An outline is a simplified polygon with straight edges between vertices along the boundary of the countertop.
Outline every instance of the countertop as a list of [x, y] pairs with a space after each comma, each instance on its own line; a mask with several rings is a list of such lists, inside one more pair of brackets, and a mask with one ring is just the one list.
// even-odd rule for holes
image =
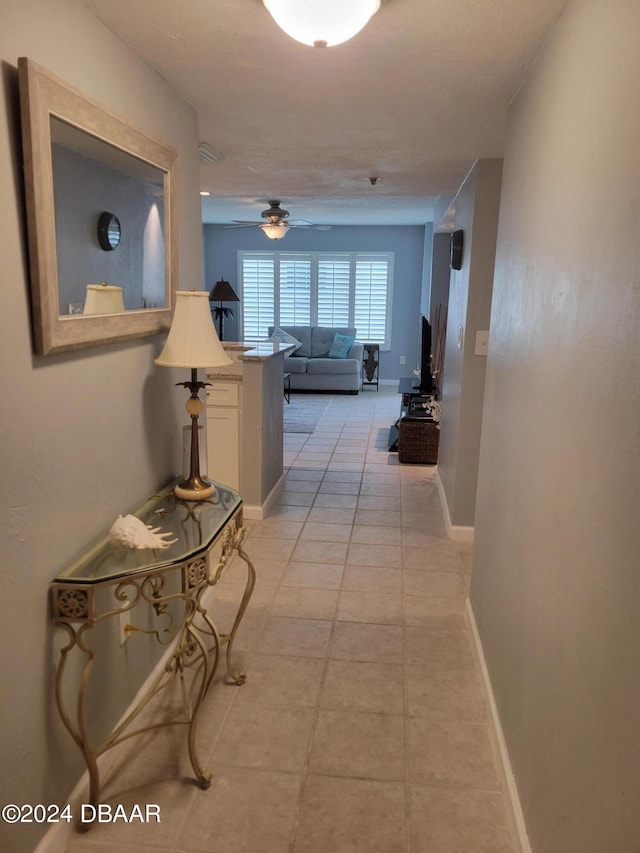
[[264, 341], [244, 341], [240, 342], [230, 341], [223, 341], [222, 346], [233, 360], [232, 364], [226, 367], [218, 367], [206, 370], [207, 376], [212, 378], [229, 379], [242, 379], [242, 362], [264, 362], [273, 357], [281, 354], [285, 354], [295, 349], [295, 345], [262, 340]]

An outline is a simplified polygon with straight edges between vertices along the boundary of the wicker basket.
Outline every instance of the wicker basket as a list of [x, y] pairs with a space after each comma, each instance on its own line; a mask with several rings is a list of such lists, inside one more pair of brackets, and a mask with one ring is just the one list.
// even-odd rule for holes
[[399, 426], [398, 456], [399, 462], [404, 463], [437, 464], [440, 432], [435, 422], [425, 419], [402, 417]]

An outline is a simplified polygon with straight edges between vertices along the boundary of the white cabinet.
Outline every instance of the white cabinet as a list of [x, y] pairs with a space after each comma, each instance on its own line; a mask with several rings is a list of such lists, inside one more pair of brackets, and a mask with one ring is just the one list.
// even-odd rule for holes
[[262, 518], [277, 494], [283, 479], [283, 385], [285, 345], [262, 342], [255, 343], [225, 342], [224, 347], [234, 362], [226, 368], [215, 368], [207, 372], [206, 407], [208, 475], [213, 480], [237, 489], [243, 497], [245, 518]]
[[208, 476], [212, 479], [236, 489], [240, 488], [240, 431], [241, 383], [237, 381], [214, 381], [206, 390], [206, 403]]
[[238, 408], [240, 403], [240, 384], [239, 380], [234, 381], [228, 380], [212, 382], [206, 389], [206, 401], [207, 407], [233, 407]]

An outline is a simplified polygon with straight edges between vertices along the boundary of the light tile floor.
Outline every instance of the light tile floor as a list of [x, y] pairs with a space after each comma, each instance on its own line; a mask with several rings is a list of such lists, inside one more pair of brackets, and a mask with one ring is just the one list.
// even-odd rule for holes
[[[266, 520], [248, 523], [246, 548], [257, 568], [258, 584], [236, 641], [235, 657], [249, 673], [244, 687], [231, 686], [218, 677], [207, 697], [199, 727], [200, 752], [214, 776], [206, 792], [193, 785], [182, 729], [163, 729], [136, 745], [135, 758], [124, 756], [104, 793], [112, 804], [155, 803], [161, 806], [161, 825], [101, 825], [69, 842], [66, 853], [151, 853], [155, 851], [226, 853], [515, 853], [484, 697], [464, 618], [471, 558], [470, 547], [447, 540], [432, 466], [398, 465], [397, 455], [387, 453], [388, 428], [400, 408], [395, 388], [383, 387], [352, 396], [333, 396], [314, 434], [285, 434], [286, 483], [278, 505]], [[216, 591], [215, 616], [222, 625], [233, 613], [242, 589], [242, 563], [236, 562]]]

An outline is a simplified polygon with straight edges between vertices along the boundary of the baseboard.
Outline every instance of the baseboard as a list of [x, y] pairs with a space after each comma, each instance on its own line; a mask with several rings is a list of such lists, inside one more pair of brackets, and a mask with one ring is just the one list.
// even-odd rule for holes
[[451, 519], [445, 491], [440, 475], [439, 470], [436, 470], [436, 474], [435, 478], [444, 519], [446, 532], [449, 539], [456, 541], [473, 542], [475, 529], [474, 526], [453, 525]]
[[[62, 820], [58, 823], [52, 824], [32, 853], [62, 853], [73, 838], [78, 836], [75, 820], [70, 822]], [[135, 707], [137, 703], [152, 686], [165, 670], [168, 661], [173, 653], [175, 646], [180, 639], [179, 634], [167, 648], [164, 653], [137, 692], [134, 698], [116, 725], [116, 728]], [[74, 817], [81, 814], [81, 804], [88, 803], [89, 787], [89, 777], [86, 770], [63, 805], [69, 804], [71, 813]], [[97, 761], [101, 780], [105, 778], [124, 750], [130, 746], [131, 741], [127, 740], [109, 750], [99, 757]], [[205, 608], [212, 604], [213, 594], [213, 588], [207, 588], [203, 594], [202, 603]]]
[[469, 542], [473, 543], [475, 528], [471, 526], [449, 525], [448, 534], [449, 539], [456, 541]]
[[466, 600], [466, 617], [472, 640], [473, 649], [480, 671], [490, 714], [491, 724], [490, 728], [495, 747], [498, 754], [502, 781], [507, 794], [509, 817], [513, 833], [520, 846], [520, 853], [532, 853], [516, 783], [513, 773], [487, 666], [480, 636], [470, 600]]
[[244, 504], [243, 509], [243, 514], [245, 518], [252, 520], [261, 520], [267, 517], [271, 508], [276, 501], [283, 487], [285, 479], [285, 472], [283, 472], [265, 500], [262, 505], [258, 505]]
[[436, 469], [435, 479], [444, 519], [447, 536], [451, 526], [451, 519], [446, 496], [440, 474], [439, 469]]

